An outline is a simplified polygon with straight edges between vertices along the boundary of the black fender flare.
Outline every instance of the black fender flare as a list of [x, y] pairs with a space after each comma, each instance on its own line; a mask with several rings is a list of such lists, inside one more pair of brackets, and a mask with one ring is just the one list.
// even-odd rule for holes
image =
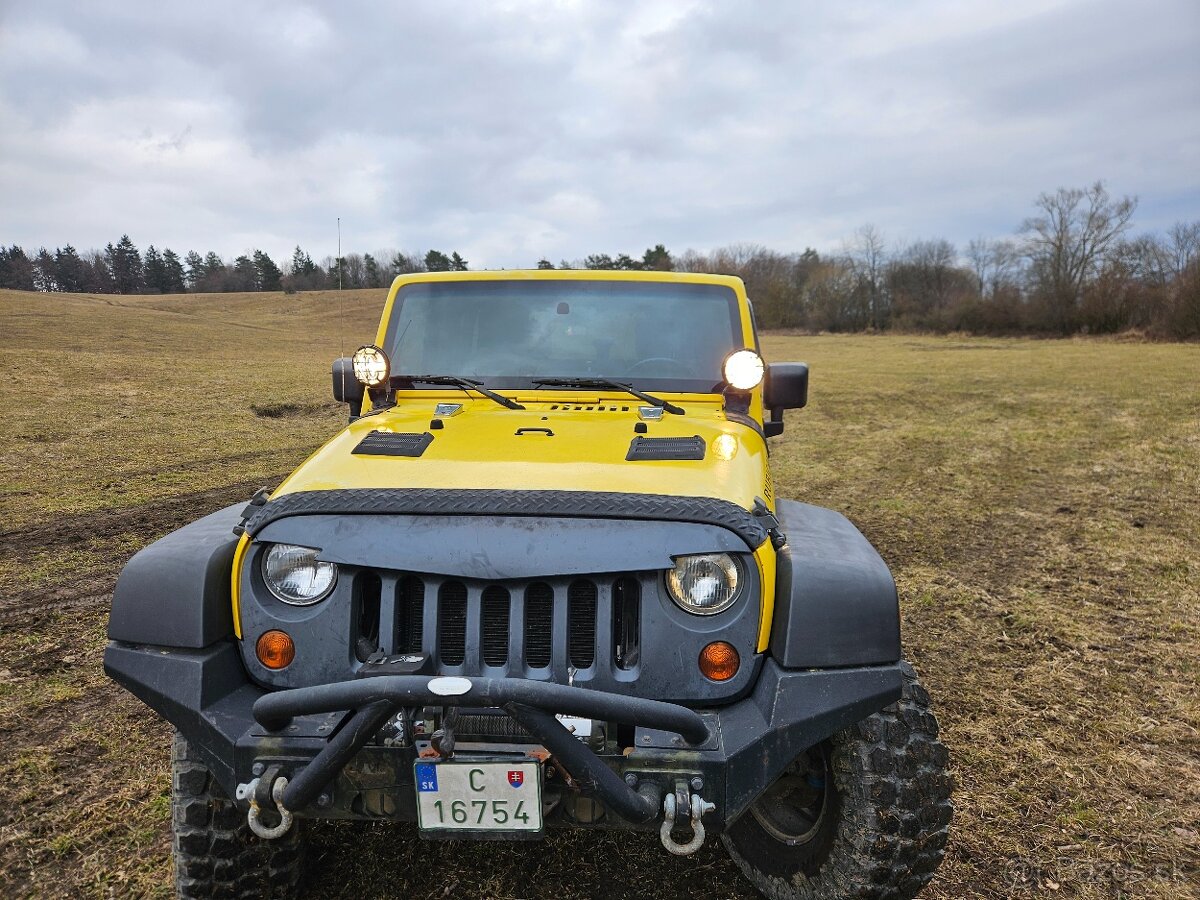
[[167, 535], [142, 549], [126, 565], [119, 576], [114, 592], [107, 637], [121, 642], [198, 649], [233, 635], [231, 580], [233, 555], [239, 539], [232, 529], [240, 523], [246, 504], [242, 502], [214, 512]]
[[777, 552], [777, 582], [769, 652], [784, 668], [815, 668], [875, 665], [897, 662], [901, 657], [900, 622], [897, 590], [889, 568], [872, 545], [846, 517], [833, 510], [794, 501], [780, 499], [775, 512], [787, 541]]

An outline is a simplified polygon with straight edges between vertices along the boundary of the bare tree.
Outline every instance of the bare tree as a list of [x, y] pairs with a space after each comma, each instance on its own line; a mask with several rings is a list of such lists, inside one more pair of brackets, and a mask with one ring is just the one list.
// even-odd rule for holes
[[890, 310], [885, 285], [887, 254], [883, 235], [874, 225], [869, 223], [860, 227], [851, 241], [846, 245], [845, 256], [850, 262], [859, 284], [859, 290], [866, 305], [867, 326], [879, 330], [886, 326]]
[[1178, 278], [1187, 270], [1192, 261], [1200, 257], [1200, 220], [1188, 223], [1178, 222], [1168, 231], [1164, 243], [1167, 267], [1172, 278]]
[[1126, 196], [1118, 200], [1110, 197], [1102, 182], [1098, 181], [1088, 188], [1059, 188], [1055, 194], [1042, 193], [1036, 200], [1039, 214], [1024, 221], [1021, 230], [1026, 236], [1026, 251], [1033, 265], [1033, 273], [1045, 300], [1049, 303], [1054, 326], [1066, 332], [1072, 327], [1084, 287], [1098, 275], [1107, 253], [1128, 228], [1137, 203], [1136, 198]]
[[983, 237], [971, 240], [967, 247], [966, 256], [977, 279], [980, 296], [986, 299], [994, 296], [1004, 287], [1013, 286], [1019, 277], [1021, 254], [1016, 245], [1009, 239], [994, 240]]
[[977, 295], [972, 274], [958, 266], [958, 254], [953, 244], [943, 239], [917, 241], [895, 254], [887, 269], [887, 285], [893, 324], [899, 321], [906, 327], [928, 327], [943, 320], [948, 310], [963, 299]]
[[1117, 268], [1128, 278], [1135, 280], [1156, 288], [1165, 287], [1173, 277], [1169, 244], [1157, 235], [1147, 234], [1125, 241], [1116, 242], [1110, 250], [1104, 269]]
[[707, 272], [711, 271], [711, 265], [707, 256], [691, 248], [689, 248], [675, 257], [675, 271], [684, 272]]
[[825, 258], [810, 274], [804, 288], [804, 294], [809, 326], [818, 331], [860, 331], [867, 325], [862, 283], [851, 261], [844, 258]]
[[345, 287], [358, 289], [365, 286], [365, 265], [363, 256], [357, 253], [350, 253], [345, 256]]

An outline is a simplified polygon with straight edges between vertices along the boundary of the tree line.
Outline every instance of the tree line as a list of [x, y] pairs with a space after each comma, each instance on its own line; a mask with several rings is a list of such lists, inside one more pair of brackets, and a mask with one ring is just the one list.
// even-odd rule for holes
[[448, 255], [435, 249], [422, 254], [389, 253], [384, 257], [354, 253], [339, 258], [327, 257], [318, 265], [299, 245], [282, 268], [265, 252], [257, 249], [228, 261], [212, 250], [204, 255], [190, 250], [182, 258], [170, 248], [159, 250], [151, 244], [141, 253], [127, 234], [115, 243], [109, 243], [103, 251], [92, 250], [82, 254], [69, 244], [52, 252], [44, 248], [30, 256], [19, 245], [0, 246], [0, 288], [48, 292], [128, 294], [149, 294], [316, 290], [328, 288], [376, 288], [388, 285], [395, 275], [413, 272], [467, 270], [468, 263], [457, 251]]
[[[1101, 181], [1084, 188], [1064, 188], [1038, 196], [1034, 211], [1011, 236], [997, 239], [977, 238], [961, 249], [945, 239], [925, 239], [891, 247], [877, 228], [865, 224], [836, 253], [821, 254], [810, 248], [798, 253], [780, 252], [754, 244], [736, 244], [705, 253], [689, 250], [675, 258], [660, 244], [641, 257], [599, 255], [560, 265], [573, 268], [658, 269], [738, 275], [746, 284], [760, 327], [839, 332], [885, 331], [964, 332], [984, 334], [1103, 334], [1137, 329], [1153, 336], [1186, 339], [1200, 337], [1200, 221], [1178, 223], [1162, 234], [1131, 234], [1136, 198], [1111, 196]], [[538, 267], [554, 267], [544, 258]]]
[[[557, 264], [541, 258], [536, 267], [707, 272], [740, 276], [747, 285], [760, 327], [840, 332], [895, 330], [995, 334], [1113, 333], [1135, 329], [1160, 337], [1200, 338], [1200, 221], [1178, 223], [1162, 234], [1131, 234], [1136, 198], [1111, 196], [1101, 181], [1084, 188], [1063, 188], [1037, 197], [1033, 212], [1010, 237], [973, 239], [963, 249], [937, 237], [892, 247], [877, 228], [865, 224], [836, 253], [782, 252], [757, 245], [737, 244], [702, 253], [690, 250], [676, 256], [659, 243], [639, 256], [600, 253]], [[386, 286], [395, 275], [413, 272], [466, 270], [469, 264], [456, 252], [353, 254], [316, 262], [298, 246], [282, 268], [259, 249], [228, 262], [215, 253], [177, 255], [169, 249], [139, 251], [126, 234], [114, 245], [81, 255], [72, 246], [27, 256], [20, 246], [0, 247], [0, 286], [28, 290], [105, 293], [309, 290], [333, 287], [374, 288]]]

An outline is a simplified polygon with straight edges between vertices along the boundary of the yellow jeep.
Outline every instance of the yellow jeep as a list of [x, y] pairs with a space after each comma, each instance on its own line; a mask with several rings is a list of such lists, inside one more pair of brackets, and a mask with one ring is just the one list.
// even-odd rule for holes
[[105, 671], [176, 726], [172, 792], [177, 894], [286, 894], [298, 884], [303, 819], [328, 818], [414, 822], [421, 838], [537, 839], [552, 825], [656, 830], [666, 850], [686, 856], [717, 833], [746, 876], [769, 898], [912, 897], [941, 861], [951, 815], [947, 759], [926, 694], [902, 656], [895, 582], [878, 554], [846, 518], [831, 510], [775, 497], [767, 442], [807, 400], [808, 368], [800, 363], [764, 363], [745, 286], [736, 278], [698, 274], [552, 270], [416, 274], [396, 278], [374, 341], [333, 364], [333, 395], [349, 405], [351, 421], [272, 492], [209, 515], [142, 550], [126, 565], [114, 594]]

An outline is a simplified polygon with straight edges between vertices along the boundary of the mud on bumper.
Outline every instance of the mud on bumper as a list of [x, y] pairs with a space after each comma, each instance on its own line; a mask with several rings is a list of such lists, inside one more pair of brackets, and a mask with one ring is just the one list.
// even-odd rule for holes
[[[425, 675], [383, 675], [339, 683], [269, 692], [249, 682], [234, 642], [222, 642], [194, 650], [111, 642], [105, 652], [105, 671], [181, 731], [196, 749], [228, 793], [272, 766], [290, 777], [282, 804], [300, 817], [416, 820], [413, 769], [417, 748], [381, 746], [373, 741], [378, 730], [403, 707], [432, 706], [503, 710], [572, 777], [574, 791], [562, 786], [561, 797], [593, 799], [585, 818], [570, 812], [579, 806], [558, 802], [547, 823], [650, 828], [661, 813], [660, 800], [680, 783], [702, 784], [698, 792], [716, 807], [704, 820], [711, 832], [740, 816], [802, 750], [899, 699], [903, 679], [898, 664], [841, 669], [787, 670], [768, 658], [748, 696], [718, 708], [696, 710], [670, 703], [517, 678], [441, 678]], [[573, 736], [555, 718], [556, 712], [624, 725], [633, 745], [593, 747]]]

